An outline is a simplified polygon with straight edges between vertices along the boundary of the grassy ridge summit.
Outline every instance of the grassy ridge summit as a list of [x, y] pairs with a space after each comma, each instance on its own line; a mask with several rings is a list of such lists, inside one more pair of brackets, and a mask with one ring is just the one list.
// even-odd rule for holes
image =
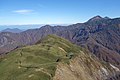
[[[2, 59], [0, 61], [0, 79], [3, 80], [54, 80], [70, 80], [70, 78], [74, 80], [95, 80], [100, 79], [104, 80], [109, 78], [111, 74], [112, 75], [117, 73], [115, 72], [119, 72], [119, 69], [111, 67], [109, 64], [104, 63], [104, 64], [101, 62], [94, 56], [85, 51], [81, 48], [75, 45], [74, 45], [67, 40], [64, 39], [56, 36], [54, 35], [49, 35], [36, 43], [35, 45], [28, 46], [21, 48], [19, 48], [13, 51], [8, 54]], [[62, 75], [63, 74], [65, 75]], [[81, 74], [83, 75], [80, 75]]]
[[15, 50], [10, 53], [0, 61], [0, 76], [1, 80], [51, 80], [54, 75], [56, 68], [56, 66], [59, 61], [61, 62], [65, 62], [67, 63], [70, 58], [72, 58], [73, 53], [74, 55], [78, 53], [80, 50], [80, 48], [72, 44], [66, 40], [58, 37], [57, 36], [49, 35], [39, 42], [34, 45], [21, 48]]

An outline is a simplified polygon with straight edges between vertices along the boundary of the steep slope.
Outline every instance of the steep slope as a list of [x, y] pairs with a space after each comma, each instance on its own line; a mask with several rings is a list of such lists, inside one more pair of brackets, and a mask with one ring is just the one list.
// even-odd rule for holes
[[21, 48], [19, 48], [11, 52], [2, 58], [1, 57], [0, 64], [0, 76], [1, 80], [105, 80], [111, 78], [116, 78], [116, 80], [119, 80], [119, 69], [112, 65], [101, 62], [94, 56], [88, 53], [88, 52], [81, 48], [77, 46], [62, 38], [56, 36], [50, 35], [37, 42], [35, 45], [28, 46]]
[[[54, 77], [54, 80], [119, 80], [120, 78], [120, 74], [119, 69], [114, 66], [114, 68], [113, 70], [113, 65], [110, 64], [110, 66], [105, 64], [101, 64], [100, 61], [96, 60], [97, 59], [92, 57], [94, 56], [91, 56], [87, 54], [88, 55], [85, 55], [81, 56], [81, 55], [71, 60], [69, 65], [62, 63], [61, 63], [57, 65], [57, 69]], [[111, 71], [114, 71], [115, 69], [115, 74], [114, 72], [112, 73]]]
[[120, 47], [120, 30], [119, 23], [120, 25], [120, 21], [119, 17], [118, 19], [108, 19], [100, 18], [98, 19], [90, 20], [83, 25], [86, 26], [82, 29], [77, 30], [77, 29], [75, 30], [77, 34], [75, 35], [73, 39], [74, 39], [75, 43], [84, 47], [88, 49], [98, 57], [101, 59], [99, 60], [103, 60], [107, 62], [110, 62], [116, 66], [118, 66], [120, 69], [120, 51], [119, 53]]
[[107, 17], [103, 18], [99, 16], [96, 16], [92, 18], [91, 19], [84, 23], [79, 23], [67, 26], [51, 26], [47, 25], [42, 27], [38, 29], [34, 29], [28, 30], [18, 34], [8, 33], [0, 33], [0, 53], [5, 53], [10, 51], [16, 48], [26, 45], [30, 45], [36, 43], [37, 41], [50, 34], [55, 34], [69, 40], [70, 41], [87, 49], [92, 53], [96, 55], [100, 60], [104, 61], [109, 62], [114, 65], [120, 68], [120, 18], [117, 18], [111, 19]]

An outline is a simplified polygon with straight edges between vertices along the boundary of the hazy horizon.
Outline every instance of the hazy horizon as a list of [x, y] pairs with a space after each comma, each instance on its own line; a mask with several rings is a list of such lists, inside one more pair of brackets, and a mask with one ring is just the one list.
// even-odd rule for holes
[[[87, 20], [83, 22], [79, 22], [66, 24], [14, 24], [6, 25], [8, 24], [4, 25], [0, 25], [0, 31], [4, 30], [8, 28], [13, 29], [17, 28], [21, 30], [34, 29], [39, 28], [46, 25], [55, 26], [66, 26], [79, 23], [84, 23], [91, 19], [91, 18], [96, 17], [94, 16], [92, 17]], [[99, 17], [106, 18], [107, 17], [111, 19], [119, 18], [120, 17], [116, 17], [112, 18], [108, 16], [104, 16], [104, 17], [99, 15], [95, 15], [97, 16], [101, 16]]]
[[39, 28], [46, 25], [56, 26], [60, 25], [61, 26], [67, 26], [72, 24], [22, 24], [20, 25], [0, 25], [0, 31], [7, 29], [15, 29], [16, 28], [21, 30], [34, 29]]

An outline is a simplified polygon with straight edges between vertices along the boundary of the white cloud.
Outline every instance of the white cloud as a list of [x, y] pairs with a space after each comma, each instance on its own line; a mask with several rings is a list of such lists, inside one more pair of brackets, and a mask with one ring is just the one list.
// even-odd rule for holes
[[13, 11], [14, 13], [25, 14], [32, 13], [34, 11], [32, 10], [22, 9], [24, 10], [17, 10]]

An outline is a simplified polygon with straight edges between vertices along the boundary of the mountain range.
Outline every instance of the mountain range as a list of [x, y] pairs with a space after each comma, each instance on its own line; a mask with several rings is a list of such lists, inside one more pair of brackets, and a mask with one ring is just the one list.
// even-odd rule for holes
[[0, 59], [0, 79], [3, 80], [119, 80], [120, 78], [120, 71], [118, 68], [111, 64], [104, 62], [101, 61], [88, 51], [81, 47], [73, 44], [69, 41], [55, 35], [49, 35], [43, 38], [33, 45], [18, 48], [12, 51], [5, 56], [1, 58]]
[[12, 28], [14, 29], [8, 28], [5, 29], [0, 32], [6, 32], [19, 33], [23, 31], [17, 28]]
[[83, 23], [79, 23], [67, 26], [54, 26], [46, 25], [40, 28], [36, 29], [31, 29], [24, 31], [20, 33], [2, 32], [0, 34], [0, 50], [1, 56], [4, 56], [5, 52], [6, 54], [12, 50], [28, 45], [30, 45], [34, 44], [44, 37], [50, 34], [53, 34], [59, 36], [68, 40], [73, 43], [82, 47], [88, 50], [95, 55], [102, 61], [108, 62], [117, 67], [120, 68], [120, 18], [113, 18], [113, 19], [106, 17], [104, 18], [100, 16], [96, 16], [86, 21], [88, 22]]

